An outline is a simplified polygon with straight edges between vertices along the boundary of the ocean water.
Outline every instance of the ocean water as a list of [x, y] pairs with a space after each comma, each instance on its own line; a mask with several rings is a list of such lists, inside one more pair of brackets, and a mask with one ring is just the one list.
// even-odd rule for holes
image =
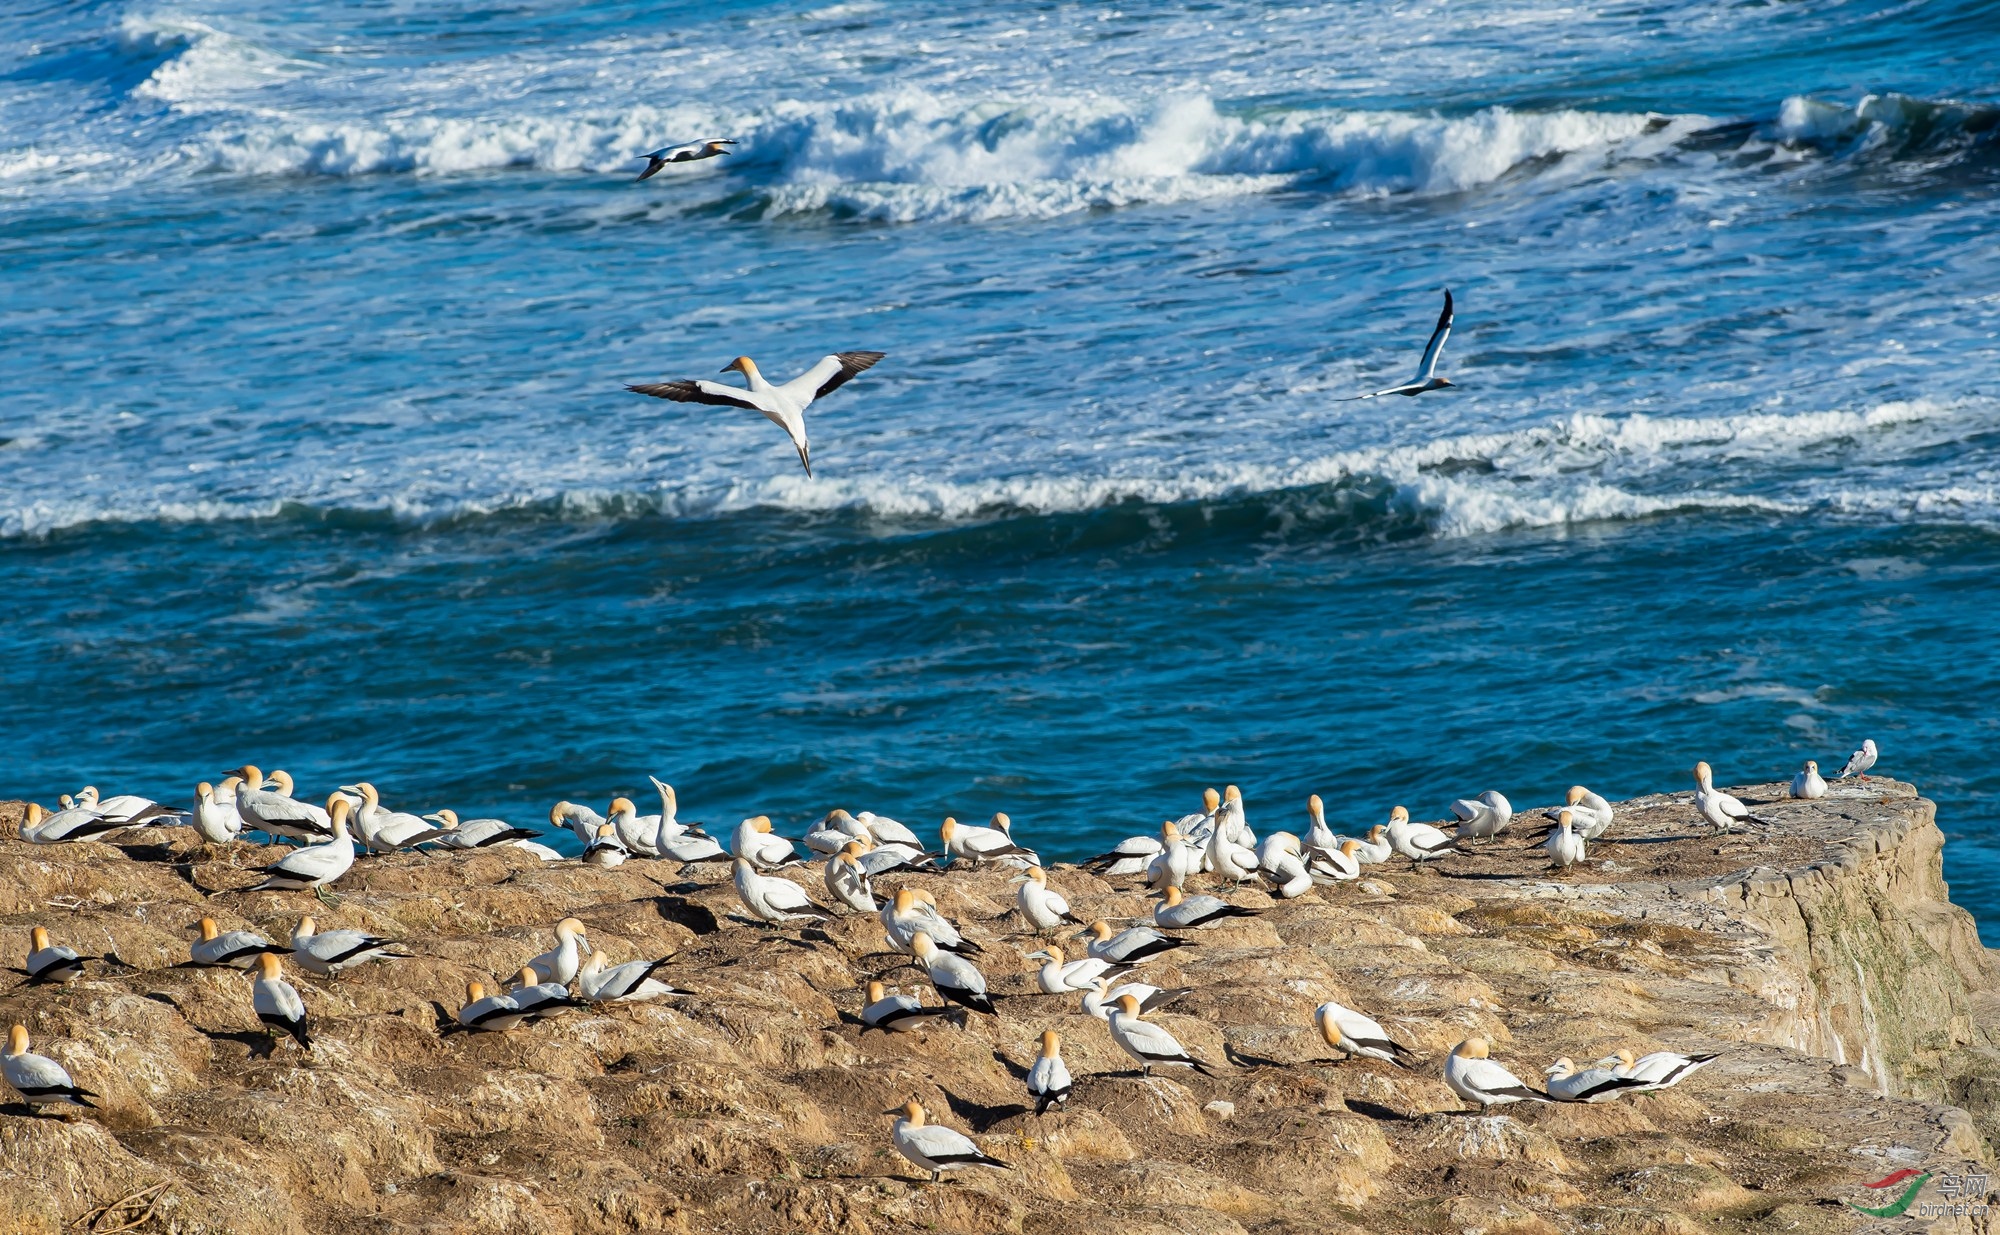
[[[308, 792], [367, 776], [397, 805], [538, 817], [557, 796], [597, 802], [671, 779], [690, 818], [807, 820], [838, 804], [932, 825], [1003, 809], [1050, 854], [1073, 857], [1187, 810], [1205, 784], [1242, 784], [1255, 828], [1296, 826], [1313, 791], [1343, 828], [1495, 787], [1525, 806], [1580, 780], [1612, 796], [1684, 786], [1697, 757], [1734, 783], [1839, 760], [1865, 736], [1939, 803], [1952, 888], [2000, 943], [2000, 341], [2000, 19], [1976, 0], [1397, 4], [750, 3], [18, 0], [0, 20], [0, 681], [0, 794], [48, 799], [85, 782], [174, 798], [244, 760], [292, 768]], [[627, 395], [625, 382], [711, 375], [740, 353], [784, 378], [832, 350], [890, 354], [811, 413], [816, 480], [760, 417]], [[1443, 370], [1461, 386], [1412, 400], [1337, 401], [1407, 377], [1449, 285], [1459, 314]], [[740, 139], [739, 153], [634, 182], [634, 152], [711, 135]]]

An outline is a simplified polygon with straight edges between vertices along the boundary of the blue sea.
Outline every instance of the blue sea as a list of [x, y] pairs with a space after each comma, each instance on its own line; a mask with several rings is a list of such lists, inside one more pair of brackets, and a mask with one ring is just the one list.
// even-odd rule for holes
[[[244, 760], [291, 769], [310, 794], [365, 776], [396, 806], [542, 818], [553, 799], [647, 798], [648, 772], [678, 786], [685, 818], [804, 820], [839, 805], [921, 825], [1004, 810], [1049, 853], [1072, 858], [1187, 811], [1205, 785], [1241, 784], [1254, 828], [1297, 827], [1313, 791], [1343, 828], [1495, 787], [1527, 806], [1580, 781], [1612, 797], [1686, 786], [1697, 757], [1733, 784], [1841, 761], [1865, 736], [1939, 804], [1954, 898], [2000, 929], [2000, 20], [1983, 0], [1066, 4], [339, 0], [14, 0], [0, 15], [0, 795], [49, 799], [84, 783], [176, 799]], [[625, 383], [711, 376], [742, 353], [779, 379], [850, 348], [889, 355], [810, 412], [816, 479], [761, 417], [628, 395]], [[1408, 378], [1449, 286], [1459, 312], [1442, 371], [1460, 385], [1416, 399], [1338, 400]], [[636, 152], [708, 136], [738, 139], [737, 153], [634, 182]]]

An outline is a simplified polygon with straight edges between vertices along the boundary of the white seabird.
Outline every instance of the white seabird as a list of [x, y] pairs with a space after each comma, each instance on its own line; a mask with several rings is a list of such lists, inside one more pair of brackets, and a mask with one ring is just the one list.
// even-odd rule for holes
[[1111, 879], [1127, 877], [1144, 872], [1163, 847], [1159, 837], [1147, 835], [1130, 837], [1122, 841], [1111, 850], [1086, 861], [1083, 866], [1104, 878]]
[[923, 853], [922, 841], [909, 827], [896, 820], [864, 810], [855, 815], [856, 820], [863, 825], [879, 844], [889, 844], [908, 847]]
[[1685, 1055], [1669, 1051], [1654, 1052], [1635, 1058], [1631, 1049], [1624, 1049], [1597, 1062], [1599, 1067], [1610, 1067], [1615, 1075], [1637, 1081], [1634, 1092], [1641, 1093], [1672, 1087], [1716, 1058], [1716, 1054]]
[[53, 1059], [30, 1052], [30, 1038], [24, 1025], [16, 1024], [10, 1028], [5, 1052], [0, 1052], [0, 1074], [31, 1108], [48, 1105], [70, 1105], [96, 1109], [91, 1099], [101, 1096], [94, 1092], [77, 1086], [64, 1068]]
[[898, 889], [894, 897], [883, 905], [879, 915], [884, 927], [887, 940], [898, 951], [912, 952], [915, 933], [921, 931], [928, 934], [934, 943], [943, 950], [964, 955], [980, 954], [981, 948], [963, 937], [958, 929], [914, 888], [904, 887]]
[[1168, 886], [1153, 911], [1153, 922], [1161, 928], [1185, 930], [1212, 926], [1226, 918], [1258, 916], [1263, 910], [1230, 904], [1216, 897], [1199, 894], [1184, 898], [1180, 887]]
[[1339, 839], [1325, 821], [1322, 797], [1315, 793], [1308, 797], [1308, 814], [1309, 824], [1306, 834], [1299, 839], [1306, 848], [1330, 851], [1337, 847]]
[[1821, 775], [1816, 761], [1807, 760], [1799, 773], [1795, 774], [1790, 787], [1790, 795], [1795, 799], [1815, 799], [1823, 797], [1827, 791], [1827, 784]]
[[526, 1015], [510, 997], [504, 994], [488, 995], [482, 983], [476, 981], [466, 984], [466, 1002], [455, 1015], [456, 1023], [468, 1030], [487, 1032], [500, 1032], [514, 1028], [526, 1019]]
[[242, 819], [235, 806], [236, 790], [241, 781], [232, 775], [224, 779], [219, 787], [205, 781], [197, 784], [191, 822], [202, 839], [212, 844], [226, 844], [237, 840], [243, 827]]
[[1694, 803], [1700, 815], [1720, 832], [1731, 831], [1738, 822], [1750, 822], [1769, 825], [1771, 820], [1752, 814], [1742, 801], [1715, 788], [1712, 779], [1712, 770], [1707, 762], [1701, 761], [1694, 766], [1693, 774], [1697, 787]]
[[1633, 1078], [1616, 1076], [1610, 1069], [1601, 1066], [1579, 1070], [1571, 1059], [1562, 1056], [1544, 1070], [1549, 1097], [1566, 1102], [1598, 1103], [1612, 1101], [1641, 1084]]
[[1314, 1022], [1326, 1042], [1350, 1057], [1367, 1057], [1407, 1069], [1411, 1067], [1405, 1058], [1415, 1058], [1414, 1051], [1393, 1041], [1379, 1023], [1367, 1016], [1329, 1000], [1315, 1008]]
[[593, 954], [593, 950], [588, 940], [585, 924], [577, 918], [567, 917], [554, 924], [553, 933], [558, 943], [555, 948], [529, 959], [525, 965], [536, 973], [540, 979], [566, 985], [575, 980], [580, 968], [583, 956]]
[[1586, 859], [1586, 845], [1584, 839], [1574, 831], [1572, 813], [1565, 809], [1558, 817], [1557, 827], [1551, 831], [1544, 845], [1553, 866], [1558, 869], [1565, 869]]
[[[163, 825], [181, 822], [189, 812], [169, 807], [141, 795], [123, 794], [101, 799], [95, 785], [85, 785], [74, 798], [74, 805], [92, 810], [107, 819], [118, 821], [126, 826]], [[72, 804], [65, 800], [64, 806]]]
[[1039, 858], [1035, 853], [1014, 843], [1008, 833], [999, 828], [958, 824], [953, 817], [946, 817], [941, 826], [942, 849], [956, 860], [963, 861], [975, 868], [989, 861], [1015, 859], [1031, 864], [1039, 864]]
[[1090, 941], [1087, 946], [1090, 955], [1118, 964], [1132, 966], [1174, 949], [1197, 946], [1190, 941], [1169, 937], [1150, 927], [1132, 927], [1114, 935], [1107, 923], [1100, 919], [1074, 937], [1088, 937]]
[[914, 1100], [901, 1108], [883, 1113], [898, 1116], [892, 1132], [892, 1142], [899, 1153], [916, 1166], [929, 1172], [934, 1183], [940, 1179], [943, 1171], [975, 1166], [1012, 1170], [1008, 1163], [989, 1157], [969, 1137], [948, 1128], [926, 1124], [924, 1108]]
[[1864, 780], [1868, 779], [1867, 772], [1875, 766], [1878, 758], [1878, 751], [1874, 739], [1865, 739], [1861, 747], [1852, 753], [1837, 778], [1859, 777]]
[[792, 442], [810, 479], [810, 448], [803, 415], [811, 405], [884, 358], [885, 352], [855, 351], [828, 355], [799, 377], [780, 385], [769, 384], [749, 356], [739, 356], [721, 371], [740, 371], [747, 380], [747, 390], [705, 380], [679, 380], [626, 386], [629, 391], [673, 401], [736, 407], [759, 412], [784, 430]]
[[352, 929], [342, 929], [320, 932], [313, 917], [303, 916], [291, 936], [291, 957], [304, 970], [332, 978], [347, 970], [376, 960], [409, 959], [407, 954], [386, 951], [398, 941]]
[[912, 951], [918, 962], [922, 964], [941, 999], [989, 1015], [996, 1015], [983, 974], [970, 962], [958, 955], [940, 950], [927, 933], [919, 930], [912, 939]]
[[1273, 889], [1273, 894], [1282, 899], [1292, 899], [1312, 889], [1315, 882], [1300, 855], [1300, 839], [1290, 832], [1277, 831], [1267, 834], [1259, 844], [1260, 869]]
[[1052, 1106], [1065, 1105], [1073, 1088], [1069, 1071], [1060, 1054], [1060, 1037], [1054, 1029], [1046, 1029], [1041, 1035], [1039, 1055], [1026, 1077], [1028, 1090], [1035, 1100], [1035, 1114], [1040, 1117]]
[[246, 765], [227, 774], [241, 779], [236, 791], [235, 808], [244, 827], [275, 837], [282, 837], [310, 843], [325, 841], [332, 833], [330, 810], [295, 800], [286, 792], [265, 788], [262, 772], [256, 765]]
[[577, 972], [577, 986], [582, 997], [591, 1003], [642, 1002], [672, 996], [688, 996], [694, 993], [673, 986], [655, 975], [673, 959], [637, 960], [606, 968], [602, 952], [594, 952]]
[[25, 961], [24, 971], [29, 985], [44, 984], [65, 985], [82, 975], [86, 961], [107, 959], [102, 957], [84, 957], [67, 946], [51, 944], [49, 930], [39, 925], [31, 928], [30, 949]]
[[1045, 994], [1058, 995], [1093, 989], [1100, 981], [1121, 976], [1132, 967], [1089, 955], [1076, 961], [1068, 961], [1058, 944], [1049, 950], [1027, 953], [1025, 959], [1041, 959], [1045, 962], [1038, 972], [1038, 984]]
[[889, 1032], [913, 1032], [936, 1021], [949, 1019], [953, 1014], [948, 1006], [924, 1007], [919, 995], [885, 994], [884, 983], [872, 979], [867, 985], [867, 1001], [859, 1014], [865, 1028]]
[[657, 844], [661, 821], [659, 816], [638, 816], [636, 806], [630, 798], [621, 796], [613, 799], [609, 805], [606, 817], [621, 845], [630, 853], [645, 857], [659, 857]]
[[1569, 811], [1575, 831], [1586, 840], [1597, 840], [1607, 832], [1613, 818], [1613, 809], [1605, 798], [1581, 785], [1572, 785], [1567, 792], [1565, 806], [1547, 809], [1543, 815], [1555, 822], [1565, 810]]
[[515, 977], [516, 986], [506, 993], [529, 1023], [547, 1019], [577, 1007], [585, 1006], [585, 1002], [572, 996], [565, 984], [543, 981], [534, 969], [524, 966]]
[[1047, 932], [1059, 929], [1066, 923], [1082, 926], [1083, 922], [1072, 914], [1067, 900], [1047, 883], [1045, 871], [1038, 865], [1030, 865], [1024, 873], [1013, 880], [1020, 885], [1016, 900], [1017, 907], [1028, 924], [1038, 932]]
[[1393, 807], [1386, 835], [1393, 851], [1410, 859], [1414, 870], [1421, 862], [1432, 860], [1462, 851], [1457, 840], [1431, 824], [1411, 822], [1406, 808], [1398, 805]]
[[1362, 842], [1352, 838], [1343, 838], [1334, 850], [1313, 850], [1307, 862], [1307, 869], [1315, 883], [1330, 883], [1354, 880], [1360, 877], [1360, 862], [1357, 856]]
[[735, 858], [748, 861], [761, 872], [801, 863], [794, 850], [792, 840], [773, 835], [771, 821], [768, 816], [759, 815], [741, 820], [733, 835], [729, 853]]
[[1392, 846], [1387, 839], [1387, 824], [1378, 824], [1371, 828], [1366, 837], [1358, 840], [1354, 855], [1357, 861], [1362, 864], [1379, 864], [1387, 861], [1395, 852]]
[[536, 831], [515, 826], [502, 819], [487, 817], [461, 821], [454, 809], [444, 808], [423, 817], [435, 823], [442, 833], [437, 839], [438, 843], [448, 848], [461, 849], [485, 848], [520, 840], [530, 840], [542, 835]]
[[26, 805], [18, 831], [19, 839], [37, 844], [66, 843], [98, 837], [127, 826], [121, 822], [102, 818], [93, 808], [76, 806], [50, 814], [39, 803], [31, 802]]
[[1509, 1104], [1523, 1100], [1548, 1101], [1547, 1095], [1528, 1086], [1504, 1067], [1491, 1060], [1487, 1041], [1480, 1037], [1472, 1037], [1455, 1045], [1445, 1061], [1443, 1073], [1446, 1084], [1462, 1098], [1482, 1106]]
[[863, 851], [860, 842], [850, 840], [842, 849], [825, 863], [823, 877], [830, 896], [838, 903], [856, 911], [867, 913], [878, 913], [880, 906], [875, 897], [870, 877], [860, 861]]
[[311, 889], [317, 892], [345, 875], [353, 866], [355, 853], [348, 829], [351, 807], [347, 799], [335, 798], [330, 811], [331, 836], [322, 842], [297, 849], [264, 869], [265, 880], [247, 891], [287, 891]]
[[633, 156], [633, 160], [645, 160], [649, 165], [634, 180], [641, 181], [652, 177], [668, 165], [702, 160], [732, 154], [726, 147], [738, 144], [734, 139], [711, 139], [669, 146], [644, 154]]
[[1215, 1075], [1207, 1064], [1189, 1054], [1169, 1031], [1160, 1026], [1143, 1020], [1140, 1002], [1135, 996], [1128, 994], [1118, 998], [1111, 1005], [1107, 1023], [1114, 1042], [1140, 1063], [1143, 1075], [1149, 1075], [1152, 1066], [1172, 1066], [1189, 1067], [1209, 1076]]
[[733, 863], [735, 889], [746, 911], [763, 922], [779, 924], [802, 920], [829, 920], [835, 915], [813, 903], [802, 887], [782, 877], [760, 874], [750, 860], [738, 856]]
[[1408, 383], [1361, 395], [1345, 397], [1350, 400], [1375, 398], [1387, 395], [1417, 396], [1428, 391], [1451, 387], [1455, 384], [1435, 374], [1444, 347], [1453, 326], [1454, 314], [1451, 291], [1445, 289], [1443, 308], [1424, 351], [1414, 378]]
[[295, 1039], [301, 1048], [309, 1050], [313, 1047], [309, 1037], [305, 1007], [299, 993], [281, 977], [281, 962], [276, 954], [264, 953], [257, 960], [257, 976], [253, 983], [253, 1006], [258, 1018], [267, 1028], [274, 1040], [282, 1033]]
[[1171, 887], [1180, 888], [1190, 876], [1201, 868], [1201, 854], [1185, 840], [1176, 823], [1169, 821], [1161, 825], [1161, 849], [1146, 865], [1147, 884], [1156, 892]]
[[353, 821], [363, 845], [369, 852], [383, 854], [437, 840], [444, 832], [433, 826], [420, 816], [406, 812], [391, 811], [381, 805], [377, 789], [371, 782], [364, 781], [340, 787], [343, 793], [357, 793], [362, 797], [361, 805], [353, 810]]
[[618, 835], [614, 824], [608, 821], [598, 826], [596, 834], [580, 856], [581, 863], [604, 869], [611, 869], [621, 865], [631, 856], [630, 851]]
[[1461, 821], [1456, 834], [1461, 838], [1491, 838], [1498, 835], [1512, 819], [1513, 809], [1507, 798], [1496, 790], [1488, 790], [1471, 799], [1458, 799], [1450, 803], [1451, 812]]
[[569, 830], [579, 842], [587, 845], [596, 838], [598, 829], [607, 821], [593, 809], [585, 805], [560, 799], [550, 808], [549, 821], [552, 827]]
[[282, 954], [289, 952], [290, 948], [273, 942], [258, 932], [247, 930], [218, 931], [216, 920], [211, 917], [203, 917], [196, 926], [200, 937], [190, 944], [190, 964], [199, 967], [229, 967], [247, 970], [255, 965], [259, 956], [267, 953]]
[[1107, 1021], [1111, 1010], [1118, 1000], [1128, 995], [1138, 1000], [1142, 1014], [1167, 1006], [1192, 993], [1193, 988], [1161, 988], [1144, 983], [1122, 983], [1114, 988], [1107, 979], [1099, 979], [1083, 997], [1080, 1008], [1083, 1013]]

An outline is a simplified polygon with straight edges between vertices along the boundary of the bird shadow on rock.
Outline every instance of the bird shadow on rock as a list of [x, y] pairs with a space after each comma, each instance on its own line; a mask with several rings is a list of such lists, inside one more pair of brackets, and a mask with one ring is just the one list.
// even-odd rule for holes
[[1017, 1063], [996, 1049], [993, 1053], [993, 1058], [1013, 1077], [1018, 1080], [1025, 1081], [1029, 1074], [1030, 1068]]
[[955, 1117], [968, 1125], [976, 1132], [984, 1132], [1004, 1120], [1028, 1113], [1030, 1108], [1026, 1104], [986, 1105], [956, 1096], [948, 1090], [940, 1088], [940, 1092]]
[[269, 1034], [255, 1031], [210, 1031], [196, 1027], [197, 1031], [212, 1041], [237, 1043], [247, 1048], [250, 1058], [267, 1060], [273, 1057], [276, 1044]]
[[1381, 1104], [1361, 1099], [1346, 1098], [1342, 1101], [1348, 1110], [1379, 1122], [1410, 1122], [1412, 1117]]
[[[1224, 1046], [1225, 1059], [1233, 1065], [1244, 1067], [1262, 1067], [1283, 1068], [1291, 1066], [1282, 1061], [1248, 1054], [1242, 1052], [1225, 1041]], [[1333, 1063], [1338, 1061], [1315, 1061], [1304, 1062], [1319, 1063]]]
[[717, 933], [722, 925], [713, 911], [706, 906], [681, 896], [673, 895], [673, 889], [666, 889], [662, 896], [653, 898], [653, 907], [662, 919], [685, 927], [698, 936]]

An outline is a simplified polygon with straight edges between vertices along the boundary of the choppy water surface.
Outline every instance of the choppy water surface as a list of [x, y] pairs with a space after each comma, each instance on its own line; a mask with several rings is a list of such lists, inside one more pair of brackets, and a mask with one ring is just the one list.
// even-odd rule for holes
[[[0, 23], [0, 582], [14, 602], [0, 644], [10, 694], [1, 793], [50, 797], [87, 779], [166, 794], [249, 757], [295, 768], [308, 788], [366, 772], [398, 801], [538, 814], [554, 796], [600, 799], [666, 775], [697, 817], [869, 807], [922, 823], [1005, 808], [1068, 856], [1182, 810], [1205, 783], [1243, 783], [1257, 827], [1289, 825], [1312, 790], [1355, 825], [1488, 787], [1543, 801], [1577, 778], [1614, 795], [1680, 785], [1698, 755], [1735, 780], [1841, 757], [1864, 735], [1940, 802], [1955, 896], [2000, 924], [2000, 834], [1992, 815], [2000, 564], [2000, 32], [1977, 3], [1263, 6], [522, 3], [448, 12], [427, 4], [209, 2], [15, 5]], [[760, 418], [627, 396], [623, 382], [712, 372], [746, 351], [780, 377], [843, 347], [891, 353], [813, 414], [815, 481]], [[1335, 401], [1406, 377], [1448, 283], [1461, 311], [1445, 369], [1463, 388], [1413, 400]], [[742, 139], [741, 154], [631, 183], [634, 151], [710, 134]]]

